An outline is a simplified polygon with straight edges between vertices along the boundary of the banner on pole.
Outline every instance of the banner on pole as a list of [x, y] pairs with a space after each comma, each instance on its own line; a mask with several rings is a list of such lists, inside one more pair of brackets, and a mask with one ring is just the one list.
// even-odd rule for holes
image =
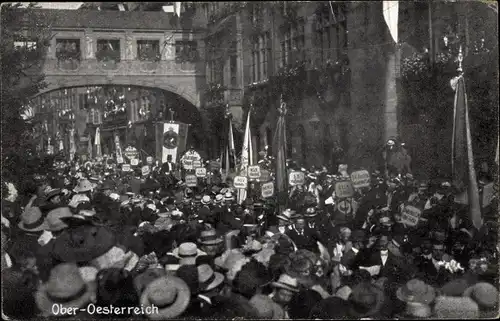
[[195, 169], [195, 175], [198, 177], [203, 178], [207, 176], [207, 173], [206, 168], [200, 167], [199, 167]]
[[351, 174], [351, 179], [353, 187], [356, 188], [368, 187], [370, 186], [371, 178], [370, 173], [366, 170], [362, 170], [360, 171], [356, 171], [352, 173]]
[[337, 198], [349, 198], [353, 197], [354, 193], [354, 190], [351, 181], [340, 181], [335, 184], [335, 194]]
[[185, 178], [186, 186], [189, 187], [196, 187], [198, 182], [197, 181], [197, 177], [194, 175], [186, 175]]
[[235, 178], [234, 176], [233, 184], [235, 188], [240, 189], [246, 189], [248, 184], [248, 182], [247, 177], [241, 176], [236, 176]]
[[264, 198], [268, 198], [273, 196], [274, 194], [274, 184], [273, 182], [269, 182], [261, 185], [261, 196]]
[[249, 166], [248, 169], [248, 177], [252, 179], [259, 179], [261, 175], [261, 171], [260, 166]]
[[302, 185], [305, 183], [305, 176], [303, 172], [296, 171], [289, 173], [289, 183], [291, 186]]

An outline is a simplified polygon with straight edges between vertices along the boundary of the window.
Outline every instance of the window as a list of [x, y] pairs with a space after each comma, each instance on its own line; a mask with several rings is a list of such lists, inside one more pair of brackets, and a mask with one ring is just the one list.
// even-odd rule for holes
[[81, 56], [80, 47], [80, 39], [56, 39], [56, 57], [60, 60], [80, 60]]
[[181, 62], [194, 62], [198, 59], [197, 42], [195, 41], [177, 41], [175, 42], [176, 50], [176, 61]]
[[338, 60], [347, 49], [348, 42], [347, 35], [348, 35], [346, 18], [345, 5], [341, 3], [331, 3], [332, 7], [323, 7], [317, 15], [317, 38], [320, 49], [322, 53], [320, 56], [323, 62], [325, 62], [329, 59], [334, 60]]
[[283, 30], [283, 34], [282, 38], [281, 49], [282, 54], [281, 65], [284, 66], [299, 60], [303, 60], [305, 57], [304, 47], [305, 45], [305, 37], [304, 33], [305, 29], [305, 24], [304, 20], [300, 20], [295, 26], [290, 26]]
[[269, 77], [268, 72], [269, 62], [271, 59], [270, 32], [266, 32], [258, 36], [252, 45], [252, 82], [256, 82], [265, 80]]
[[160, 60], [159, 40], [138, 40], [137, 43], [137, 51], [139, 60], [146, 61], [156, 61]]
[[89, 111], [89, 123], [91, 123], [95, 125], [98, 125], [102, 123], [102, 116], [100, 110], [93, 108]]
[[98, 40], [97, 41], [97, 46], [96, 59], [99, 61], [110, 61], [108, 60], [120, 61], [120, 41], [118, 40], [106, 40], [100, 39]]
[[233, 87], [237, 87], [238, 84], [237, 79], [237, 56], [230, 56], [230, 66], [231, 82], [231, 86]]
[[15, 41], [14, 44], [14, 48], [17, 50], [21, 50], [19, 49], [25, 48], [28, 50], [36, 50], [37, 46], [37, 43], [33, 41]]
[[211, 64], [212, 66], [211, 74], [212, 78], [212, 82], [217, 83], [223, 84], [224, 79], [223, 78], [223, 63], [221, 58], [219, 58], [214, 60], [213, 60]]

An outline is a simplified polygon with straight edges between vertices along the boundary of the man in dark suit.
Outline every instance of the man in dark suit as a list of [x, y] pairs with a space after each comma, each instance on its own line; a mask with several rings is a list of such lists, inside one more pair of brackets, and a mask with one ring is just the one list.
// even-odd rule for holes
[[297, 217], [296, 221], [291, 230], [288, 230], [286, 233], [292, 240], [294, 242], [298, 249], [305, 249], [316, 253], [319, 252], [317, 248], [316, 241], [310, 230], [306, 229], [306, 223], [303, 217]]
[[396, 256], [389, 251], [388, 250], [388, 245], [390, 241], [390, 236], [387, 234], [382, 234], [379, 238], [374, 250], [365, 262], [360, 265], [368, 267], [381, 266], [377, 277], [387, 277], [390, 283], [395, 281], [404, 283], [410, 280], [413, 275], [412, 269]]
[[445, 267], [445, 263], [451, 261], [452, 257], [445, 253], [445, 245], [441, 242], [436, 242], [432, 243], [432, 253], [428, 248], [429, 239], [427, 240], [425, 250], [420, 257], [417, 257], [414, 262], [415, 267], [418, 269], [417, 276], [429, 284], [434, 286], [441, 287], [451, 279], [451, 273]]
[[161, 172], [166, 174], [167, 173], [171, 173], [176, 170], [176, 165], [173, 161], [172, 163], [172, 156], [170, 155], [167, 156], [167, 161], [161, 165]]

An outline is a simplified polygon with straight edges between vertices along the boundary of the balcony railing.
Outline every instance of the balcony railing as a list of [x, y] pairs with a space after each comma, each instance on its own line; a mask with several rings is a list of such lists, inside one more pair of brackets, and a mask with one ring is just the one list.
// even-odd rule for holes
[[123, 60], [115, 63], [116, 68], [107, 68], [100, 62], [95, 59], [73, 60], [46, 59], [44, 63], [43, 71], [46, 75], [55, 74], [67, 74], [90, 75], [108, 74], [111, 69], [115, 75], [132, 75], [149, 74], [154, 71], [156, 75], [205, 75], [205, 66], [203, 61], [187, 62], [178, 62], [174, 59], [170, 60], [149, 61], [133, 60]]

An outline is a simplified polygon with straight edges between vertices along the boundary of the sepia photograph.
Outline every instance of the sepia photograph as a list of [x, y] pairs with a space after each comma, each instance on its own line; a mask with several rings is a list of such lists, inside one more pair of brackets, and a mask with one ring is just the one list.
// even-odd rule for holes
[[499, 91], [498, 2], [493, 0], [375, 0], [363, 1], [7, 2], [0, 4], [1, 115], [1, 311], [3, 320], [73, 319], [184, 320], [334, 320], [495, 319], [500, 317], [499, 168]]

